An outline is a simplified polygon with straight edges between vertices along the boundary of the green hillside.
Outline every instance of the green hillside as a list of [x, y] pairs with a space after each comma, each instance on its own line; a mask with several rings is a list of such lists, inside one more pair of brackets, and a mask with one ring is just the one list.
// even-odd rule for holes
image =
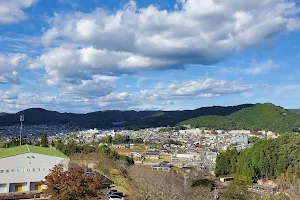
[[199, 128], [204, 127], [206, 127], [212, 129], [218, 129], [227, 130], [236, 129], [240, 129], [245, 126], [244, 125], [234, 120], [230, 119], [227, 117], [211, 115], [212, 116], [203, 116], [187, 120], [180, 123], [180, 125], [191, 125], [191, 127]]
[[258, 104], [252, 107], [245, 108], [241, 110], [231, 114], [224, 117], [220, 116], [207, 116], [199, 117], [187, 120], [180, 123], [180, 125], [190, 125], [193, 127], [204, 127], [216, 129], [222, 129], [226, 130], [233, 129], [239, 129], [262, 130], [268, 130], [280, 133], [291, 132], [300, 126], [300, 116], [295, 112], [290, 111], [274, 105], [270, 103], [266, 103], [264, 104]]
[[204, 107], [193, 110], [173, 111], [135, 111], [131, 110], [125, 111], [111, 110], [94, 112], [85, 114], [65, 113], [61, 113], [54, 111], [50, 111], [39, 108], [32, 108], [13, 114], [8, 114], [0, 117], [0, 126], [8, 126], [18, 124], [20, 114], [25, 115], [25, 125], [36, 125], [43, 124], [54, 125], [67, 124], [71, 126], [76, 126], [88, 128], [110, 128], [123, 127], [131, 129], [136, 129], [152, 127], [167, 126], [173, 126], [182, 121], [200, 116], [213, 115], [226, 116], [242, 109], [253, 106], [253, 104], [242, 104], [244, 105], [231, 106], [221, 107], [223, 106]]

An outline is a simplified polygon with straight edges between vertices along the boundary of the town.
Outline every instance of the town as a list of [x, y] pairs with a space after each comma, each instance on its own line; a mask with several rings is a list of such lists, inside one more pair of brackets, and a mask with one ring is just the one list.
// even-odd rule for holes
[[[190, 178], [185, 174], [195, 170], [202, 173], [207, 177], [215, 177], [216, 160], [219, 154], [228, 150], [235, 149], [239, 151], [252, 147], [257, 140], [270, 139], [274, 139], [278, 137], [276, 133], [269, 131], [231, 130], [230, 131], [222, 130], [214, 130], [206, 128], [192, 128], [188, 126], [166, 127], [159, 127], [136, 130], [114, 129], [101, 130], [101, 129], [68, 128], [67, 126], [58, 127], [54, 126], [36, 125], [34, 126], [29, 126], [29, 130], [24, 131], [23, 135], [24, 143], [40, 146], [44, 136], [47, 136], [47, 142], [53, 147], [59, 142], [65, 145], [72, 143], [91, 148], [104, 146], [109, 147], [111, 151], [126, 157], [132, 158], [135, 164], [138, 165], [152, 168], [154, 170], [176, 173], [178, 173], [178, 169]], [[273, 194], [273, 187], [263, 182], [260, 182], [248, 189], [259, 194]], [[18, 137], [12, 137], [10, 133], [9, 137], [1, 137], [1, 146], [5, 147], [18, 139]], [[221, 178], [218, 180], [222, 183], [229, 182], [231, 178]], [[16, 130], [18, 126], [3, 127], [2, 131], [6, 129]], [[30, 134], [32, 128], [35, 128], [39, 134]], [[47, 134], [41, 132], [43, 128], [47, 128]], [[81, 159], [75, 158], [80, 162], [86, 158], [82, 157]], [[89, 167], [93, 168], [96, 163], [92, 163]], [[125, 194], [129, 193], [125, 188]], [[120, 190], [124, 191], [124, 187]], [[218, 196], [216, 192], [215, 196]]]

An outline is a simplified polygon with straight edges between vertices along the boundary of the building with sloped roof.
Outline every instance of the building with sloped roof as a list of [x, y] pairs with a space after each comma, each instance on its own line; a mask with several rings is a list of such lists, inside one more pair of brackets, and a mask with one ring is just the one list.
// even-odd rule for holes
[[24, 146], [12, 147], [13, 148], [0, 149], [0, 193], [30, 192], [39, 191], [46, 187], [42, 182], [48, 174], [50, 169], [52, 169], [55, 165], [62, 164], [66, 170], [69, 164], [70, 159], [64, 154], [56, 149], [40, 147], [28, 145], [22, 145]]

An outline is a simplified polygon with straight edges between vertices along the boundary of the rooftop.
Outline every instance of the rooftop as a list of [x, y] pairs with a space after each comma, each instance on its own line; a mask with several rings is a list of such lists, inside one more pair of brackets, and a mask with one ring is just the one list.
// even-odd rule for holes
[[21, 145], [23, 146], [19, 146], [10, 148], [6, 148], [0, 149], [0, 159], [3, 158], [10, 157], [22, 154], [30, 153], [34, 153], [39, 154], [51, 156], [64, 158], [68, 158], [66, 155], [59, 151], [55, 149], [51, 148], [47, 148], [35, 146], [27, 145]]

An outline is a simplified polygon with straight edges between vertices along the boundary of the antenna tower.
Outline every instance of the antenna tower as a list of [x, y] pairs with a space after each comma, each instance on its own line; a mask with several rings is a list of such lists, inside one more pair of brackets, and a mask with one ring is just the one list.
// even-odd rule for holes
[[20, 115], [20, 147], [22, 144], [22, 132], [24, 119], [24, 115]]

